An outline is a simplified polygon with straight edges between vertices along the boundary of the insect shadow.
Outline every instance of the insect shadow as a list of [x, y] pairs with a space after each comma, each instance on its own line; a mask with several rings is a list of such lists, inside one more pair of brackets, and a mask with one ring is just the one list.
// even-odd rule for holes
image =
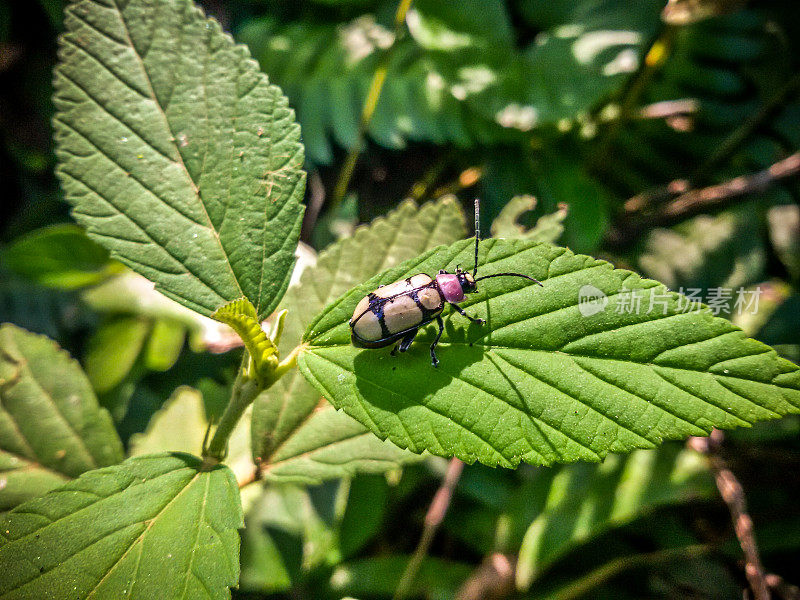
[[448, 385], [468, 367], [485, 360], [486, 346], [474, 342], [483, 338], [485, 331], [481, 325], [474, 322], [462, 327], [456, 327], [450, 318], [445, 321], [445, 335], [442, 340], [442, 352], [446, 353], [447, 361], [442, 361], [437, 368], [430, 364], [429, 344], [435, 338], [435, 324], [421, 330], [419, 336], [420, 343], [412, 345], [404, 355], [391, 356], [388, 348], [384, 351], [360, 352], [353, 358], [353, 369], [356, 379], [355, 386], [359, 395], [380, 410], [397, 412], [403, 409], [424, 404], [423, 400]]

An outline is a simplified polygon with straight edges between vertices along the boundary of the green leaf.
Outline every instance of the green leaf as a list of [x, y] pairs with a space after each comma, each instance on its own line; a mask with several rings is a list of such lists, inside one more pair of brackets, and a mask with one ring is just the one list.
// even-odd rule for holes
[[70, 480], [70, 478], [60, 473], [43, 467], [36, 462], [27, 460], [4, 450], [0, 450], [0, 510], [7, 510], [28, 500], [42, 495]]
[[704, 457], [697, 453], [673, 444], [654, 451], [639, 450], [628, 455], [611, 455], [601, 464], [578, 464], [565, 466], [555, 471], [538, 471], [532, 480], [521, 487], [517, 499], [524, 512], [533, 517], [522, 540], [516, 574], [518, 587], [525, 589], [545, 570], [568, 551], [607, 530], [624, 524], [654, 510], [657, 506], [687, 501], [714, 494], [715, 488]]
[[[378, 438], [360, 423], [347, 415], [337, 411], [314, 391], [320, 406], [306, 414], [306, 419], [279, 445], [260, 464], [266, 479], [312, 483], [359, 473], [381, 473], [398, 467], [405, 463], [418, 461], [418, 457]], [[299, 395], [290, 402], [306, 399]], [[299, 412], [298, 408], [286, 408], [293, 413]]]
[[159, 411], [153, 415], [145, 432], [132, 435], [130, 442], [130, 456], [139, 456], [167, 451], [197, 454], [201, 453], [204, 436], [208, 425], [203, 404], [202, 394], [193, 388], [179, 387]]
[[526, 213], [535, 209], [537, 204], [536, 198], [529, 195], [520, 195], [512, 198], [505, 206], [492, 224], [491, 231], [492, 237], [501, 238], [518, 238], [541, 242], [555, 243], [564, 231], [563, 221], [567, 217], [568, 209], [566, 204], [560, 205], [557, 211], [548, 215], [544, 215], [539, 218], [534, 226], [528, 229], [519, 223], [519, 219]]
[[110, 4], [91, 0], [81, 0], [67, 6], [55, 78], [55, 132], [60, 177], [74, 216], [112, 255], [151, 280], [163, 294], [206, 316], [228, 301], [248, 297], [261, 317], [272, 311], [288, 284], [302, 217], [301, 199], [304, 191], [303, 150], [293, 112], [277, 87], [269, 84], [243, 46], [238, 46], [188, 0], [134, 1]]
[[256, 484], [247, 487], [247, 494], [255, 494], [246, 513], [246, 525], [242, 540], [242, 589], [249, 591], [273, 592], [288, 588], [293, 580], [297, 580], [316, 568], [337, 563], [340, 559], [337, 541], [337, 516], [333, 513], [345, 486], [333, 481], [322, 486], [304, 487], [289, 484], [267, 485]]
[[133, 367], [141, 353], [152, 325], [148, 320], [133, 316], [115, 316], [104, 322], [93, 334], [88, 342], [84, 362], [85, 370], [95, 390], [101, 394], [109, 391], [124, 380]]
[[[252, 421], [252, 444], [254, 460], [261, 465], [266, 477], [311, 482], [351, 474], [356, 471], [381, 472], [416, 457], [378, 439], [359, 423], [342, 413], [337, 413], [298, 372], [293, 370], [255, 400]], [[438, 245], [460, 239], [466, 234], [463, 214], [454, 197], [447, 197], [419, 208], [411, 201], [406, 201], [385, 217], [357, 229], [353, 236], [336, 243], [320, 255], [316, 266], [304, 271], [299, 284], [289, 289], [281, 305], [288, 312], [280, 345], [281, 354], [285, 355], [300, 342], [303, 331], [322, 307], [362, 279]]]
[[236, 585], [239, 572], [239, 539], [237, 529], [243, 522], [237, 484], [230, 471], [222, 465], [203, 472], [200, 459], [186, 455], [165, 454], [130, 459], [121, 464], [89, 472], [77, 479], [0, 517], [0, 562], [4, 575], [0, 585], [0, 597], [4, 600], [36, 598], [71, 599], [116, 599], [127, 597], [185, 599], [230, 599], [228, 588]]
[[57, 225], [33, 231], [16, 240], [4, 249], [4, 262], [12, 271], [35, 281], [45, 286], [66, 289], [73, 289], [98, 283], [121, 268], [120, 264], [109, 261], [108, 252], [103, 248], [89, 239], [81, 229], [74, 225]]
[[168, 319], [159, 319], [154, 321], [145, 347], [144, 356], [144, 363], [147, 368], [154, 371], [166, 371], [172, 367], [179, 357], [186, 338], [186, 330], [182, 324]]
[[577, 255], [564, 248], [518, 240], [485, 240], [481, 245], [478, 275], [518, 271], [543, 281], [543, 289], [520, 278], [494, 279], [480, 285], [479, 292], [462, 303], [469, 313], [488, 320], [484, 327], [449, 312], [439, 352], [440, 368], [432, 368], [428, 349], [436, 324], [424, 328], [408, 352], [397, 358], [389, 357], [390, 348], [363, 351], [351, 346], [348, 322], [359, 299], [377, 287], [420, 272], [431, 273], [472, 262], [472, 241], [466, 240], [447, 247], [441, 247], [384, 272], [347, 293], [326, 307], [307, 329], [298, 363], [303, 374], [330, 402], [367, 426], [377, 435], [409, 450], [510, 467], [523, 463], [543, 464], [602, 459], [607, 453], [654, 447], [664, 440], [707, 434], [713, 427], [731, 428], [800, 411], [800, 370], [762, 343], [749, 339], [727, 320], [713, 317], [708, 309], [686, 313], [685, 299], [656, 283], [587, 256]]
[[74, 360], [49, 339], [31, 333], [10, 324], [0, 326], [0, 483], [0, 508], [5, 509], [37, 496], [86, 471], [118, 462], [123, 458], [122, 445], [106, 410], [100, 408], [88, 380]]

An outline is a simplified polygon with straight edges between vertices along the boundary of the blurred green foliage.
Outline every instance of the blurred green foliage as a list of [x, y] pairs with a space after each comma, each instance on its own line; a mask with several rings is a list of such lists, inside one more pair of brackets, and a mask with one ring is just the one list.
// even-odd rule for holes
[[[318, 250], [411, 195], [426, 200], [453, 191], [466, 204], [481, 196], [484, 230], [514, 196], [532, 194], [538, 202], [518, 205], [507, 223], [545, 226], [575, 251], [593, 252], [679, 288], [746, 288], [760, 292], [757, 314], [728, 309], [721, 313], [797, 362], [800, 357], [800, 179], [769, 179], [749, 192], [673, 211], [680, 190], [751, 176], [800, 151], [800, 5], [792, 0], [766, 0], [713, 15], [720, 3], [705, 2], [712, 16], [684, 25], [662, 21], [663, 0], [467, 0], [416, 0], [397, 36], [393, 24], [395, 0], [211, 1], [203, 6], [250, 49], [272, 81], [282, 87], [301, 123], [310, 177], [303, 237]], [[146, 428], [151, 417], [181, 384], [201, 389], [206, 415], [217, 416], [238, 364], [238, 353], [210, 354], [206, 349], [218, 342], [208, 324], [167, 304], [72, 227], [53, 173], [51, 75], [63, 4], [60, 0], [0, 4], [0, 319], [50, 336], [81, 360], [102, 406], [109, 409], [124, 442]], [[534, 565], [536, 587], [509, 597], [524, 598], [731, 598], [744, 586], [740, 556], [725, 507], [713, 498], [703, 474], [676, 482], [674, 494], [640, 506], [617, 519], [595, 512], [618, 497], [613, 485], [591, 487], [603, 474], [597, 465], [503, 471], [474, 465], [466, 468], [443, 527], [421, 569], [413, 594], [420, 598], [452, 598], [491, 553], [519, 554], [529, 527], [538, 523], [568, 531], [545, 565]], [[398, 472], [312, 486], [249, 486], [243, 490], [247, 528], [243, 536], [241, 598], [389, 598], [419, 537], [425, 512], [441, 477], [443, 464], [431, 459]], [[746, 490], [766, 568], [792, 581], [800, 558], [800, 484], [791, 476], [800, 466], [800, 421], [790, 419], [730, 434], [726, 454]], [[384, 60], [386, 81], [362, 142], [359, 122], [375, 71]], [[329, 202], [348, 152], [361, 151], [346, 201], [338, 207]], [[579, 498], [557, 497], [560, 480], [570, 482]], [[533, 561], [535, 535], [529, 533], [523, 559]], [[681, 448], [666, 445], [661, 457], [675, 457]], [[584, 518], [586, 536], [574, 534]]]

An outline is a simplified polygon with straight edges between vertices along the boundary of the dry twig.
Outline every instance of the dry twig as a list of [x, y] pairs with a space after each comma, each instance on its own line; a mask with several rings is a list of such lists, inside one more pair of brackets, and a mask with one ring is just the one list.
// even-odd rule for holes
[[620, 224], [610, 230], [606, 240], [612, 245], [624, 245], [636, 239], [641, 233], [655, 225], [669, 225], [694, 215], [719, 209], [748, 194], [762, 192], [777, 182], [800, 173], [800, 151], [775, 163], [765, 170], [737, 177], [719, 184], [693, 190], [688, 180], [674, 180], [664, 187], [637, 195], [628, 200], [624, 206], [625, 212]]
[[485, 557], [482, 563], [462, 585], [456, 595], [456, 600], [499, 600], [508, 596], [514, 591], [514, 575], [516, 567], [516, 556], [495, 552]]
[[695, 450], [707, 456], [719, 491], [731, 514], [735, 532], [745, 557], [745, 573], [755, 600], [770, 600], [770, 593], [760, 559], [753, 528], [753, 523], [747, 509], [744, 491], [740, 483], [718, 452], [721, 443], [724, 438], [723, 431], [714, 429], [708, 437], [693, 437], [689, 439], [688, 445]]

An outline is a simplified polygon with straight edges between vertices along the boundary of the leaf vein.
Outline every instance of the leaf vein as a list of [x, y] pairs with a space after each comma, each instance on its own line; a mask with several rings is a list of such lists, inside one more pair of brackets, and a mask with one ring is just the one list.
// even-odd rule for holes
[[[196, 480], [201, 475], [197, 472], [174, 497], [155, 515], [148, 520], [147, 524], [142, 532], [114, 563], [88, 594], [85, 600], [90, 600], [94, 593], [105, 580], [120, 564], [125, 558], [134, 546], [140, 544], [153, 525], [158, 519]], [[152, 482], [154, 478], [148, 481]]]
[[[102, 37], [118, 45], [127, 47], [126, 42], [115, 37], [109, 32], [103, 30], [85, 18], [78, 12], [80, 11], [71, 10], [70, 15], [83, 24], [89, 29], [97, 33]], [[110, 8], [107, 5], [106, 8]]]
[[[185, 269], [188, 273], [192, 275], [219, 298], [221, 302], [225, 302], [225, 297], [212, 287], [205, 281], [177, 256], [170, 252], [168, 244], [162, 245], [150, 235], [148, 231], [137, 221], [130, 215], [120, 209], [110, 200], [103, 196], [88, 183], [80, 177], [63, 169], [62, 168], [61, 172], [81, 184], [94, 194], [101, 200], [117, 211], [119, 215], [126, 219], [134, 225], [146, 236], [161, 250]], [[170, 274], [169, 272], [152, 265], [147, 265], [151, 268]], [[176, 269], [176, 272], [171, 274], [182, 274], [182, 270]], [[124, 256], [125, 260], [130, 260], [129, 256]], [[95, 229], [88, 229], [93, 234]]]
[[[130, 31], [119, 7], [118, 0], [111, 0], [116, 11], [128, 41], [136, 56], [149, 87], [151, 97], [158, 107], [166, 128], [174, 144], [176, 137], [165, 111], [159, 104], [153, 86], [152, 80], [142, 57], [138, 53], [133, 43]], [[197, 183], [192, 177], [178, 148], [179, 163], [193, 185], [194, 191], [204, 214], [209, 228], [220, 249], [226, 257], [228, 257], [219, 235], [214, 227]], [[246, 297], [238, 278], [233, 270], [230, 260], [224, 261], [237, 288], [239, 297]]]

